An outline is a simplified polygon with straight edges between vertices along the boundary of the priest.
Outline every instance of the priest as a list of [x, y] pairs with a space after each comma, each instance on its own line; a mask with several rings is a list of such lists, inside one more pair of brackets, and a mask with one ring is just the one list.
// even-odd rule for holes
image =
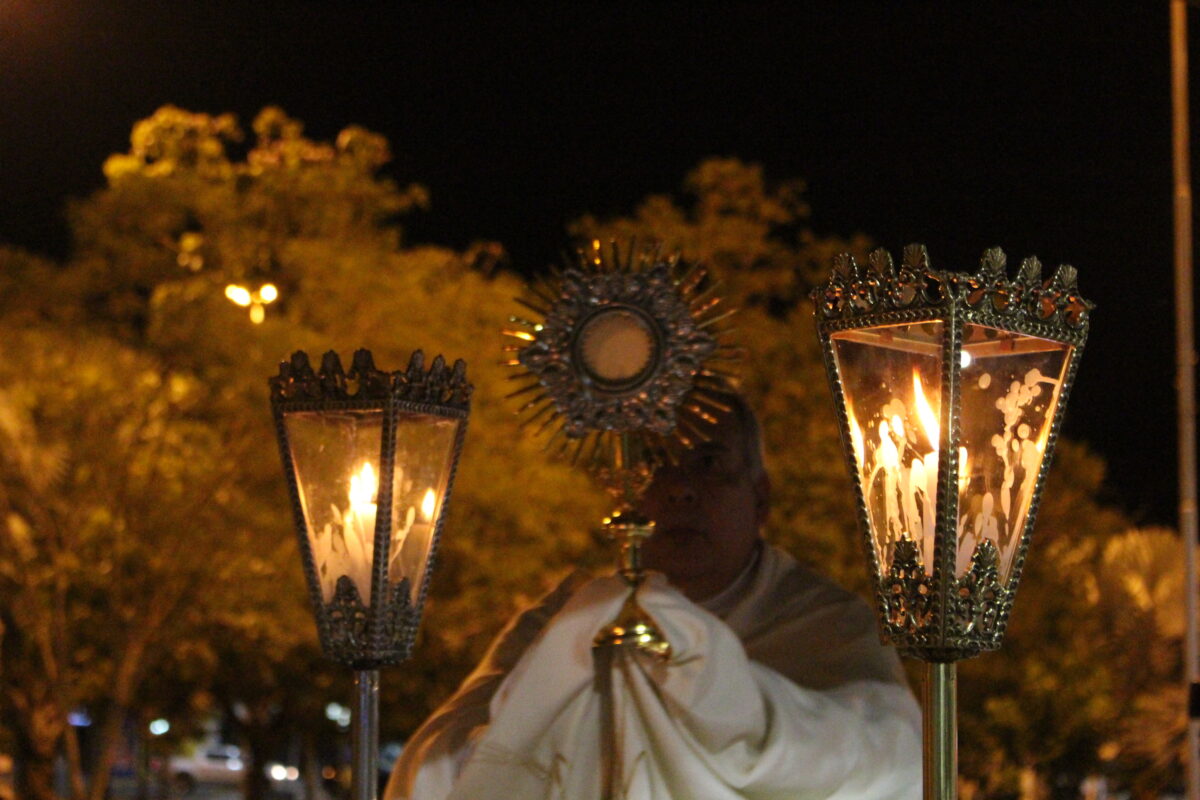
[[605, 771], [615, 771], [614, 796], [631, 800], [825, 798], [917, 798], [920, 793], [920, 715], [894, 651], [879, 644], [873, 612], [866, 603], [764, 541], [760, 532], [771, 502], [757, 419], [741, 397], [731, 394], [710, 439], [685, 453], [680, 463], [659, 468], [639, 510], [657, 522], [656, 532], [644, 545], [645, 565], [655, 570], [638, 597], [671, 644], [671, 657], [664, 662], [632, 649], [619, 648], [612, 663], [611, 720], [616, 729], [615, 750], [601, 744], [604, 702], [595, 690], [592, 637], [615, 616], [627, 593], [620, 579], [571, 575], [538, 605], [513, 619], [463, 686], [409, 739], [388, 783], [385, 800], [599, 799]]

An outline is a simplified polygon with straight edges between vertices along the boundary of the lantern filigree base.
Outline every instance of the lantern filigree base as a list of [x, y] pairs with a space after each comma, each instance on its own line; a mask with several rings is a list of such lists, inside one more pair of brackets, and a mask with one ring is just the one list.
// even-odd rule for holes
[[384, 594], [387, 599], [377, 608], [368, 607], [362, 600], [354, 583], [348, 576], [341, 576], [337, 581], [334, 595], [329, 603], [317, 607], [318, 629], [322, 646], [327, 656], [336, 661], [359, 670], [375, 669], [380, 666], [396, 664], [406, 659], [411, 651], [419, 620], [417, 611], [411, 603], [411, 589], [407, 578], [395, 584], [385, 584]]
[[960, 577], [950, 577], [948, 591], [939, 592], [933, 578], [926, 573], [917, 544], [907, 535], [896, 542], [891, 567], [878, 585], [878, 604], [884, 641], [895, 644], [903, 654], [931, 661], [951, 662], [1000, 648], [1014, 593], [999, 580], [997, 547], [989, 540], [982, 540], [974, 551], [968, 571]]

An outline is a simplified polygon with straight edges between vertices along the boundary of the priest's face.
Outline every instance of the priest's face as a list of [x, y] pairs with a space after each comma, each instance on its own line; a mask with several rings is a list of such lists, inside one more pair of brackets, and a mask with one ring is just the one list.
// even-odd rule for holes
[[724, 414], [711, 432], [711, 442], [700, 443], [682, 455], [679, 465], [662, 465], [644, 496], [640, 510], [656, 522], [656, 532], [644, 545], [644, 562], [648, 568], [664, 572], [670, 582], [695, 602], [708, 599], [729, 586], [749, 563], [759, 539], [759, 529], [766, 515], [770, 487], [757, 453], [758, 443], [734, 413]]

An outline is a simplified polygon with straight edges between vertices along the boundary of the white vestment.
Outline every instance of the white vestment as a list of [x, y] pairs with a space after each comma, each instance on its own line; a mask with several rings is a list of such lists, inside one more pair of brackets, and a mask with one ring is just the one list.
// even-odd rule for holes
[[[777, 548], [764, 547], [753, 565], [730, 588], [701, 608], [653, 574], [638, 596], [673, 648], [667, 664], [631, 651], [617, 651], [612, 683], [621, 775], [616, 796], [630, 800], [778, 800], [800, 798], [918, 798], [921, 784], [920, 715], [894, 653], [878, 643], [873, 613], [863, 601], [803, 567]], [[601, 782], [601, 701], [595, 690], [592, 639], [615, 616], [627, 593], [619, 579], [572, 576], [538, 606], [515, 618], [462, 687], [410, 738], [388, 784], [384, 800], [558, 800], [598, 799]]]

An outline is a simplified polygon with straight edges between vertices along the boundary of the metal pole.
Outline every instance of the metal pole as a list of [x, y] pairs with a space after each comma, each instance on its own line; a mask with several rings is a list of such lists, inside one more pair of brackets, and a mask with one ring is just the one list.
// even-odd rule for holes
[[1187, 33], [1187, 0], [1170, 0], [1173, 132], [1175, 309], [1176, 313], [1176, 374], [1178, 423], [1179, 524], [1185, 547], [1186, 578], [1185, 583], [1187, 625], [1184, 679], [1188, 693], [1187, 792], [1190, 800], [1200, 800], [1200, 689], [1200, 645], [1197, 628], [1197, 495], [1196, 412], [1194, 377], [1195, 363], [1193, 307], [1193, 282], [1192, 201], [1190, 177]]
[[956, 666], [953, 662], [926, 662], [926, 669], [923, 702], [923, 800], [956, 800], [957, 765]]
[[601, 752], [601, 800], [615, 800], [617, 789], [621, 784], [623, 769], [616, 731], [613, 684], [613, 671], [617, 645], [609, 643], [593, 645], [593, 660], [595, 671], [595, 681], [594, 686], [600, 702]]
[[353, 713], [352, 748], [352, 795], [355, 800], [376, 800], [378, 775], [378, 720], [379, 698], [379, 670], [357, 670], [355, 674], [356, 704]]

